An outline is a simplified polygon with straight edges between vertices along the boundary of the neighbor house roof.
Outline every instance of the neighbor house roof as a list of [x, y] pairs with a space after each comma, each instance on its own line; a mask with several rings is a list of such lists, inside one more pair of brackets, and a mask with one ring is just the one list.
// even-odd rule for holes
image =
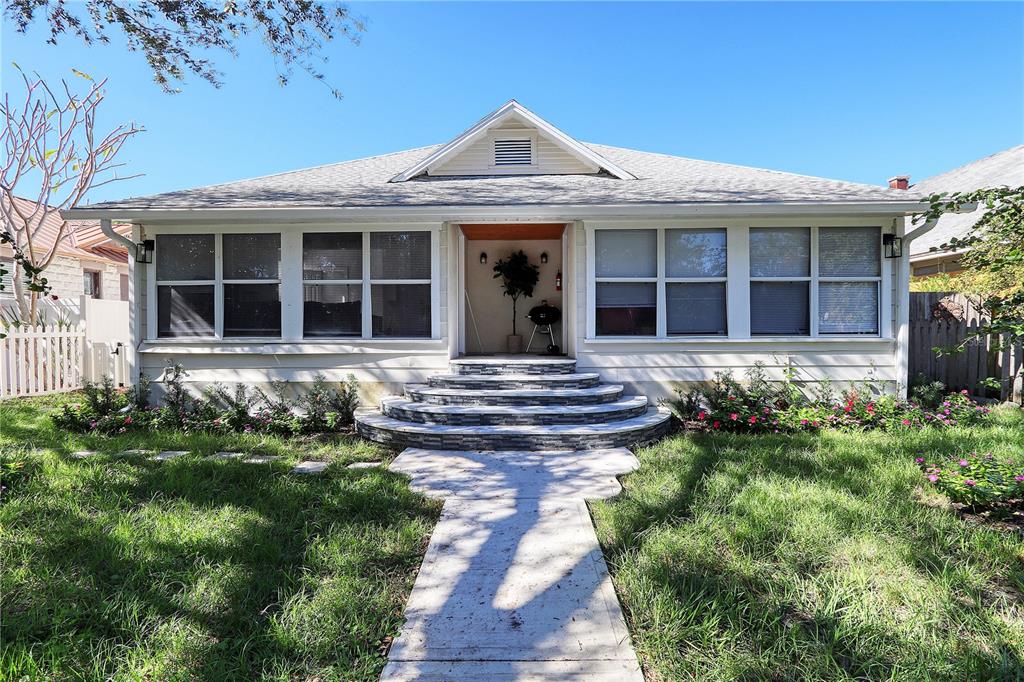
[[[69, 220], [65, 236], [57, 247], [58, 255], [83, 260], [103, 260], [121, 263], [127, 262], [127, 250], [123, 247], [115, 244], [101, 231], [99, 220]], [[40, 228], [33, 234], [33, 246], [37, 253], [45, 253], [49, 251], [58, 237], [62, 223], [60, 215], [54, 211], [49, 213], [43, 218], [35, 218], [32, 223]], [[28, 216], [34, 211], [36, 204], [28, 199], [16, 197], [15, 201], [20, 211]], [[126, 223], [119, 223], [114, 226], [115, 231], [126, 236], [131, 234], [132, 225]], [[4, 255], [10, 255], [9, 248], [3, 248]]]
[[[68, 212], [79, 217], [134, 218], [166, 211], [297, 209], [399, 209], [463, 207], [618, 207], [684, 205], [688, 207], [790, 205], [877, 205], [904, 211], [916, 203], [916, 193], [876, 186], [578, 142], [513, 100], [496, 110], [446, 144], [427, 147], [246, 180], [97, 204]], [[467, 150], [486, 133], [507, 124], [532, 129], [590, 171], [559, 174], [512, 169], [485, 165], [472, 175], [455, 175], [430, 172]]]
[[[910, 190], [926, 196], [943, 192], [963, 192], [1000, 186], [1017, 187], [1024, 186], [1024, 145], [1019, 145], [946, 172], [929, 178], [913, 185]], [[942, 215], [933, 229], [911, 243], [911, 260], [922, 260], [942, 254], [931, 251], [933, 247], [937, 248], [954, 237], [964, 237], [981, 216], [985, 208], [981, 206], [973, 212]]]

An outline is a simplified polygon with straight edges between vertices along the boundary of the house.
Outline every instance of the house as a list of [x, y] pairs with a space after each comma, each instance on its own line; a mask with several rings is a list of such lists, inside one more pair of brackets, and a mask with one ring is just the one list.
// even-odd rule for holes
[[[1013, 188], [1024, 186], [1024, 145], [1019, 145], [914, 184], [912, 190], [924, 196], [945, 192], [965, 192], [985, 188], [1004, 186]], [[932, 230], [913, 242], [910, 252], [912, 275], [916, 277], [933, 275], [939, 273], [955, 273], [962, 270], [958, 257], [963, 253], [959, 250], [944, 250], [940, 248], [954, 237], [962, 238], [967, 236], [971, 228], [981, 217], [984, 207], [979, 205], [974, 212], [942, 215]]]
[[[57, 254], [44, 273], [51, 288], [51, 293], [73, 308], [77, 306], [80, 296], [85, 295], [91, 298], [127, 301], [129, 276], [128, 251], [123, 244], [115, 243], [101, 231], [98, 220], [71, 220], [66, 235], [57, 246]], [[34, 239], [34, 247], [37, 253], [49, 253], [61, 231], [62, 222], [56, 213], [50, 213], [44, 218]], [[9, 306], [14, 298], [12, 253], [8, 245], [0, 245], [0, 260], [5, 266], [4, 287], [0, 294], [0, 305]], [[24, 214], [30, 214], [35, 204], [29, 200], [17, 199]], [[119, 224], [114, 228], [123, 235], [131, 234], [131, 225]]]
[[[510, 302], [502, 297], [492, 271], [495, 261], [521, 248], [540, 269], [539, 289], [519, 314], [543, 300], [563, 311], [554, 339], [567, 359], [547, 365], [535, 358], [520, 360], [512, 372], [566, 372], [559, 387], [580, 398], [618, 400], [624, 390], [655, 400], [728, 369], [739, 375], [761, 361], [775, 379], [794, 369], [801, 381], [846, 383], [870, 378], [892, 391], [903, 391], [907, 380], [908, 258], [886, 257], [900, 238], [909, 247], [908, 216], [920, 209], [918, 193], [580, 142], [512, 100], [445, 144], [218, 185], [92, 205], [67, 212], [71, 218], [132, 223], [131, 242], [141, 245], [131, 278], [137, 370], [157, 380], [168, 361], [183, 364], [194, 387], [213, 382], [309, 382], [318, 371], [335, 381], [354, 373], [369, 399], [400, 391], [408, 381], [451, 387], [451, 392], [412, 390], [423, 403], [456, 402], [458, 388], [505, 387], [488, 372], [508, 371], [506, 364], [473, 358], [503, 353], [512, 322]], [[430, 378], [453, 366], [473, 379]], [[519, 319], [520, 334], [531, 335], [533, 323]]]

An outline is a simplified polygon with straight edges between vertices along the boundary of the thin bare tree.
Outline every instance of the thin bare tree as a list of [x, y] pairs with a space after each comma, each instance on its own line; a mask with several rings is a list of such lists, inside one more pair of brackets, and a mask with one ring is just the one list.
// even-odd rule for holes
[[[118, 175], [118, 155], [125, 143], [144, 129], [132, 123], [118, 125], [101, 138], [96, 134], [96, 116], [104, 97], [105, 79], [98, 82], [86, 74], [73, 69], [76, 77], [88, 84], [80, 94], [63, 78], [59, 87], [51, 88], [38, 74], [30, 77], [23, 72], [24, 96], [16, 101], [8, 91], [4, 93], [0, 109], [5, 121], [0, 141], [4, 156], [0, 164], [0, 217], [3, 231], [0, 240], [10, 246], [14, 255], [13, 286], [20, 316], [26, 324], [35, 324], [37, 317], [39, 296], [48, 289], [43, 273], [53, 261], [61, 245], [69, 237], [69, 224], [60, 215], [60, 211], [78, 206], [92, 189], [139, 175]], [[55, 239], [42, 239], [42, 231], [58, 226]]]

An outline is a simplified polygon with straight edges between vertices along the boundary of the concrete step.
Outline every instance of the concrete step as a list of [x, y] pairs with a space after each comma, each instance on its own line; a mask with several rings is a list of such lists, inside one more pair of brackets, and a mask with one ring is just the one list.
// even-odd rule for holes
[[522, 356], [520, 357], [496, 357], [462, 358], [452, 360], [450, 364], [453, 373], [461, 375], [529, 374], [573, 374], [576, 370], [576, 360], [569, 358], [555, 357]]
[[670, 428], [671, 412], [665, 407], [648, 408], [644, 415], [619, 421], [597, 424], [551, 425], [508, 425], [458, 426], [413, 423], [394, 419], [375, 410], [360, 411], [356, 417], [357, 432], [365, 438], [392, 446], [453, 450], [580, 450], [629, 446], [636, 443], [652, 440], [665, 434]]
[[623, 397], [623, 386], [616, 384], [604, 384], [589, 388], [573, 389], [559, 389], [537, 388], [506, 390], [498, 388], [490, 390], [479, 390], [430, 386], [425, 384], [407, 384], [405, 388], [407, 396], [414, 401], [426, 403], [448, 405], [522, 405], [582, 405], [615, 402]]
[[510, 390], [526, 388], [577, 389], [595, 387], [601, 382], [597, 373], [574, 373], [572, 374], [518, 374], [472, 375], [448, 374], [429, 376], [429, 384], [436, 387], [457, 388], [476, 390], [491, 390], [495, 389]]
[[639, 416], [646, 412], [648, 405], [647, 397], [638, 396], [624, 398], [613, 402], [584, 405], [537, 405], [533, 406], [481, 405], [441, 405], [414, 401], [399, 397], [388, 397], [382, 401], [381, 410], [384, 415], [403, 421], [430, 424], [465, 425], [469, 426], [490, 425], [588, 424], [619, 421]]

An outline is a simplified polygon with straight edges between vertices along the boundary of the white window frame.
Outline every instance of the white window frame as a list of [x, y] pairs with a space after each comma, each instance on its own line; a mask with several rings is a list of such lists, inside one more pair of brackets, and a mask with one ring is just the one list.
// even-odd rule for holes
[[[149, 288], [149, 302], [148, 335], [151, 339], [162, 341], [172, 340], [223, 339], [223, 287], [220, 283], [222, 278], [221, 243], [220, 234], [214, 234], [214, 257], [215, 271], [213, 279], [199, 280], [157, 280], [157, 264], [163, 250], [158, 247], [154, 249], [153, 263], [147, 266], [147, 278], [151, 284]], [[189, 336], [173, 336], [163, 337], [159, 336], [158, 323], [159, 318], [158, 313], [159, 301], [158, 292], [160, 286], [213, 286], [214, 308], [214, 336], [203, 335]], [[200, 230], [174, 232], [180, 235], [202, 235], [208, 233]]]
[[[156, 268], [160, 253], [158, 248], [154, 253], [153, 263], [137, 266], [144, 269], [146, 284], [146, 342], [164, 345], [207, 343], [225, 344], [284, 343], [314, 344], [321, 346], [332, 344], [370, 343], [382, 345], [440, 340], [441, 289], [440, 274], [442, 223], [305, 223], [294, 225], [216, 225], [206, 224], [184, 225], [152, 224], [145, 227], [145, 238], [154, 238], [162, 234], [215, 234], [215, 280], [156, 281]], [[431, 332], [429, 337], [371, 337], [372, 320], [368, 297], [364, 295], [363, 322], [363, 336], [323, 337], [304, 339], [303, 332], [302, 234], [313, 232], [362, 232], [368, 234], [364, 238], [364, 267], [368, 277], [369, 239], [368, 232], [388, 232], [430, 231], [431, 275], [430, 280], [415, 280], [415, 283], [429, 283], [431, 288]], [[217, 282], [222, 279], [223, 267], [221, 247], [223, 234], [269, 233], [281, 234], [280, 292], [282, 311], [282, 334], [274, 337], [223, 337], [223, 292]], [[214, 336], [158, 337], [157, 284], [214, 284], [215, 332]], [[401, 283], [407, 280], [370, 280], [379, 283]]]
[[[877, 227], [882, 235], [894, 232], [897, 228], [873, 216], [804, 219], [766, 218], [755, 221], [739, 218], [712, 218], [649, 220], [612, 220], [588, 221], [584, 222], [585, 248], [585, 343], [599, 345], [605, 344], [650, 343], [684, 347], [688, 344], [802, 342], [810, 343], [861, 342], [873, 343], [894, 341], [893, 297], [895, 282], [894, 264], [881, 253], [881, 277], [865, 278], [879, 282], [879, 334], [818, 334], [817, 278], [818, 228], [831, 227]], [[601, 281], [614, 281], [619, 278], [596, 278], [596, 232], [603, 229], [677, 229], [681, 228], [725, 228], [727, 232], [727, 254], [726, 303], [727, 336], [666, 335], [667, 311], [663, 286], [658, 286], [658, 336], [597, 336], [596, 331], [596, 282]], [[769, 281], [795, 281], [803, 279], [812, 282], [809, 297], [811, 334], [802, 336], [752, 335], [750, 329], [750, 284], [752, 280], [749, 275], [749, 231], [751, 227], [775, 228], [790, 227], [809, 227], [811, 231], [811, 276], [804, 278], [754, 278]], [[659, 282], [664, 280], [664, 258], [659, 255]], [[824, 281], [851, 281], [859, 278], [828, 278]], [[641, 281], [643, 278], [627, 278], [621, 281]], [[659, 246], [659, 253], [663, 252], [663, 238]]]
[[[870, 338], [882, 337], [883, 327], [882, 308], [883, 304], [882, 285], [886, 262], [881, 244], [882, 235], [885, 231], [880, 226], [864, 225], [838, 225], [812, 228], [812, 254], [814, 258], [812, 265], [812, 274], [814, 278], [812, 289], [814, 314], [812, 321], [812, 331], [817, 335], [825, 338], [851, 336]], [[873, 228], [878, 230], [879, 250], [879, 275], [863, 277], [839, 276], [823, 276], [819, 275], [820, 264], [817, 259], [819, 248], [819, 236], [822, 229], [849, 227]], [[820, 333], [818, 327], [820, 323], [819, 294], [818, 290], [821, 283], [857, 283], [870, 282], [876, 283], [876, 290], [878, 305], [876, 309], [876, 333], [852, 333], [848, 332]]]
[[[659, 252], [659, 277], [667, 270], [667, 249], [665, 245], [665, 236], [667, 231], [702, 230], [721, 230], [726, 238], [726, 276], [714, 277], [670, 277], [666, 275], [660, 278], [658, 287], [662, 292], [665, 306], [663, 315], [659, 315], [659, 336], [682, 339], [708, 337], [709, 335], [680, 333], [672, 333], [668, 331], [668, 315], [667, 300], [668, 284], [679, 283], [687, 284], [696, 283], [721, 283], [725, 285], [726, 294], [724, 299], [725, 311], [725, 333], [712, 335], [709, 338], [729, 338], [729, 288], [728, 284], [729, 268], [729, 228], [722, 227], [690, 227], [686, 228], [674, 227], [667, 227], [659, 228], [658, 246]], [[664, 323], [664, 333], [662, 335], [660, 325]]]
[[[749, 264], [747, 269], [748, 280], [751, 284], [760, 282], [777, 283], [792, 283], [803, 282], [808, 284], [808, 335], [785, 335], [789, 338], [799, 339], [817, 336], [817, 289], [816, 285], [817, 265], [817, 228], [807, 225], [796, 224], [785, 226], [764, 226], [760, 224], [752, 224], [749, 229], [804, 229], [808, 230], [809, 246], [809, 267], [807, 276], [800, 276], [756, 277], [750, 275]], [[750, 331], [752, 338], [757, 338], [779, 336], [775, 334], [758, 334], [753, 331], [751, 318], [751, 326]], [[750, 237], [748, 229], [747, 251], [750, 252]], [[747, 300], [749, 308], [750, 296], [749, 291]]]
[[[300, 331], [302, 338], [307, 341], [320, 340], [328, 341], [333, 340], [349, 340], [369, 338], [372, 330], [372, 312], [368, 310], [368, 304], [370, 293], [368, 286], [368, 269], [370, 265], [370, 242], [369, 231], [339, 229], [326, 232], [330, 234], [341, 233], [361, 235], [361, 271], [362, 277], [358, 279], [328, 279], [308, 280], [302, 276], [303, 310], [305, 305], [305, 285], [360, 285], [361, 327], [359, 335], [352, 334], [329, 336], [305, 336], [304, 319]], [[300, 249], [302, 258], [304, 258], [304, 237], [308, 234], [325, 233], [321, 231], [315, 231], [311, 232], [303, 230], [300, 235]], [[304, 268], [300, 268], [300, 275], [304, 272]]]
[[[217, 233], [215, 240], [216, 246], [215, 256], [217, 283], [215, 287], [215, 315], [218, 325], [216, 329], [218, 338], [247, 340], [258, 339], [282, 339], [284, 326], [283, 305], [283, 299], [281, 287], [282, 281], [281, 277], [284, 258], [283, 253], [283, 236], [278, 232], [269, 232], [279, 236], [279, 248], [278, 277], [274, 279], [223, 279], [223, 238], [225, 233]], [[224, 336], [225, 285], [233, 285], [235, 284], [251, 284], [274, 285], [278, 287], [279, 302], [282, 306], [281, 331], [277, 336]], [[267, 234], [267, 232], [232, 232], [231, 234]]]

